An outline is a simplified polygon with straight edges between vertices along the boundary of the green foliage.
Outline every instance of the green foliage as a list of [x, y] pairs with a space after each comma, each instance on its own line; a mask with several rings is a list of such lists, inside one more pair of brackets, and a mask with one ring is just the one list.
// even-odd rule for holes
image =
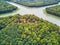
[[[60, 27], [45, 20], [39, 18], [33, 15], [24, 15], [25, 16], [15, 15], [15, 16], [9, 16], [9, 17], [0, 18], [0, 24], [2, 23], [2, 24], [4, 24], [4, 25], [0, 25], [0, 26], [5, 26], [2, 29], [0, 29], [0, 45], [60, 45]], [[1, 28], [1, 27], [0, 28]]]
[[0, 14], [4, 13], [13, 12], [11, 11], [18, 9], [16, 7], [10, 4], [9, 4], [6, 2], [2, 0], [0, 2]]
[[52, 0], [54, 1], [50, 0], [8, 0], [6, 1], [10, 1], [20, 4], [31, 7], [36, 7], [49, 5], [58, 3], [60, 0]]
[[46, 8], [46, 12], [50, 14], [55, 15], [60, 17], [60, 5], [56, 6], [54, 6], [52, 7]]

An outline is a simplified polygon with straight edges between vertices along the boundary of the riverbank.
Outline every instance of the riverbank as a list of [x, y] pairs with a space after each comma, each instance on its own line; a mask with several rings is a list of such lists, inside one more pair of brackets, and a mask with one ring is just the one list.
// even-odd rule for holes
[[60, 20], [60, 17], [50, 14], [49, 15], [46, 11], [46, 9], [44, 9], [44, 14], [46, 14], [48, 16], [56, 18]]
[[14, 15], [19, 14], [23, 15], [28, 14], [35, 14], [33, 15], [40, 17], [38, 18], [43, 18], [43, 19], [53, 23], [58, 25], [59, 27], [60, 25], [60, 20], [54, 17], [48, 16], [45, 14], [44, 13], [44, 9], [48, 7], [59, 5], [59, 4], [48, 6], [37, 8], [31, 8], [20, 5], [12, 2], [8, 2], [8, 3], [13, 5], [17, 7], [18, 8], [20, 9], [16, 12], [11, 14], [6, 14], [9, 15]]
[[21, 0], [23, 1], [19, 0], [7, 0], [7, 1], [11, 2], [10, 1], [24, 6], [29, 7], [42, 7], [51, 5], [58, 4], [60, 1], [58, 0], [54, 1], [56, 0], [51, 1], [53, 0]]
[[10, 4], [5, 1], [1, 0], [0, 3], [0, 14], [3, 14], [12, 12], [18, 8], [16, 7], [15, 6]]

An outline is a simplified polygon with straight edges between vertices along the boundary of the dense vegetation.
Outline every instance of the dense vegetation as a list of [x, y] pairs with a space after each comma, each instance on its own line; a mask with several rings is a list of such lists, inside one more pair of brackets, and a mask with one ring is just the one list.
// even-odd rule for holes
[[0, 14], [11, 12], [13, 12], [11, 11], [18, 9], [16, 7], [10, 4], [9, 4], [6, 2], [2, 0], [0, 2]]
[[47, 21], [39, 18], [33, 15], [23, 15], [25, 16], [18, 15], [14, 15], [16, 16], [12, 16], [1, 18], [0, 19], [0, 45], [60, 45], [60, 30], [58, 26]]
[[23, 5], [31, 7], [35, 7], [36, 5], [36, 7], [40, 6], [44, 6], [54, 4], [58, 3], [60, 0], [7, 0], [10, 1], [15, 2]]
[[46, 12], [50, 14], [55, 15], [60, 17], [60, 5], [56, 6], [54, 6], [52, 7], [46, 8]]

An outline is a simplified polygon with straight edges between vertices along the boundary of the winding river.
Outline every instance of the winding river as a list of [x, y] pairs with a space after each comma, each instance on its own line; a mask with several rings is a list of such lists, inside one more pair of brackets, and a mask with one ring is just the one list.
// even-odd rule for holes
[[52, 5], [43, 7], [35, 8], [31, 8], [20, 5], [12, 2], [8, 2], [8, 3], [13, 5], [17, 7], [18, 7], [18, 11], [17, 11], [13, 13], [5, 14], [7, 15], [3, 16], [5, 15], [1, 16], [0, 17], [11, 16], [9, 15], [21, 14], [21, 15], [28, 14], [33, 14], [39, 17], [39, 18], [43, 18], [44, 20], [48, 20], [48, 21], [58, 25], [59, 27], [60, 25], [60, 17], [59, 19], [51, 16], [49, 16], [45, 14], [44, 13], [44, 9], [48, 7], [59, 5], [59, 4]]

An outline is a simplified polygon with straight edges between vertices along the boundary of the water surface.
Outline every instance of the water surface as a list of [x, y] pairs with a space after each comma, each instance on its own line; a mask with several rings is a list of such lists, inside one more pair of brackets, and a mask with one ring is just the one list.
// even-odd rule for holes
[[1, 16], [0, 17], [9, 16], [17, 14], [22, 14], [20, 15], [29, 14], [33, 14], [39, 17], [39, 18], [43, 18], [44, 20], [48, 20], [48, 21], [58, 25], [59, 27], [60, 25], [60, 19], [50, 16], [49, 16], [45, 14], [44, 13], [44, 9], [48, 7], [59, 5], [59, 4], [52, 5], [43, 7], [36, 8], [35, 6], [35, 8], [31, 8], [20, 5], [12, 2], [8, 2], [8, 3], [13, 5], [19, 8], [19, 10], [13, 13], [11, 13]]

